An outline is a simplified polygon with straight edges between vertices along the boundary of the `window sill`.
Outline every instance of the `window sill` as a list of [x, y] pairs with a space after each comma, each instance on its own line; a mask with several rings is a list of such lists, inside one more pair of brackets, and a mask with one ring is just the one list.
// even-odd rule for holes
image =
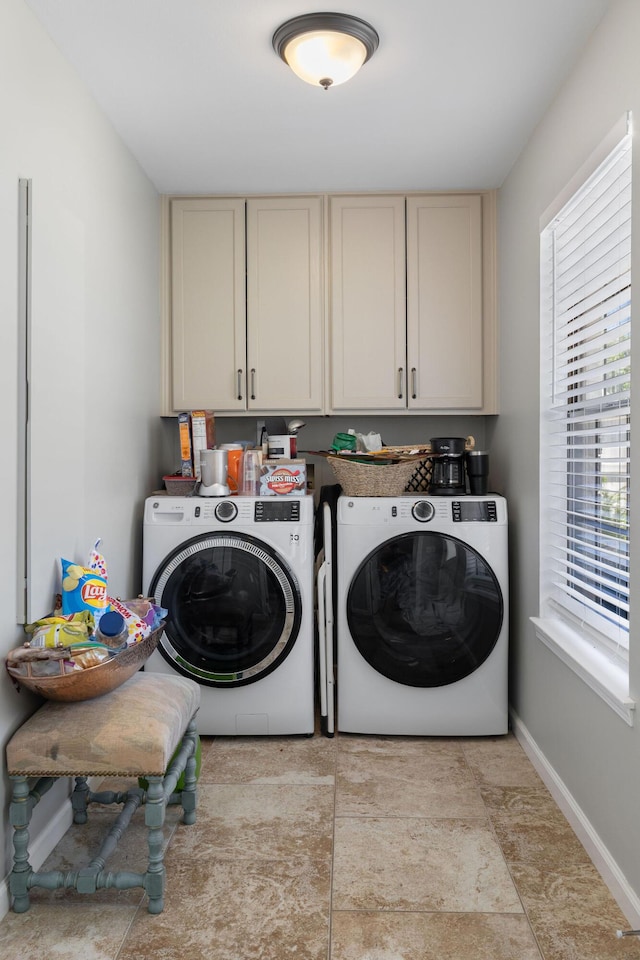
[[567, 625], [558, 620], [550, 619], [530, 618], [537, 637], [550, 649], [622, 718], [629, 726], [633, 726], [636, 704], [628, 695], [628, 671], [623, 665], [617, 664], [594, 646], [589, 644]]

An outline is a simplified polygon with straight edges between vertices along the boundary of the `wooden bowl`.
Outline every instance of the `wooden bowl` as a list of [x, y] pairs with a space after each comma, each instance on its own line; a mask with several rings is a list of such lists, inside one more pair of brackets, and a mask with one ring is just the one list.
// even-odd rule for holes
[[35, 676], [23, 675], [12, 663], [10, 653], [7, 660], [7, 670], [16, 683], [47, 699], [68, 702], [81, 701], [100, 696], [117, 688], [132, 676], [140, 669], [156, 647], [164, 628], [164, 622], [142, 641], [130, 646], [111, 658], [95, 666], [56, 676]]

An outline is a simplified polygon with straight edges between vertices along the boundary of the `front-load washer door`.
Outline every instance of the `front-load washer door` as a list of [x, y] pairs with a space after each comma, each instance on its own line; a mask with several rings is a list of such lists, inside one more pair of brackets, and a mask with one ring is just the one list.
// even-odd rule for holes
[[224, 687], [239, 686], [255, 682], [278, 667], [291, 651], [299, 631], [301, 616], [301, 596], [296, 578], [283, 559], [269, 545], [249, 535], [220, 532], [200, 536], [184, 543], [166, 558], [152, 579], [149, 592], [168, 613], [165, 630], [159, 644], [159, 651], [177, 671], [203, 684]]
[[400, 683], [416, 687], [435, 687], [454, 683], [474, 672], [489, 656], [500, 635], [504, 608], [501, 588], [490, 566], [473, 548], [456, 538], [435, 532], [419, 532], [399, 535], [376, 548], [361, 563], [352, 580], [346, 598], [346, 612], [351, 638], [366, 661], [382, 675]]

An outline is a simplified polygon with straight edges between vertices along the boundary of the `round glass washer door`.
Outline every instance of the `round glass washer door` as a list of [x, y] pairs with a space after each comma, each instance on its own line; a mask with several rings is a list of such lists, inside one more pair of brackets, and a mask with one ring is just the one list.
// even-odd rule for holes
[[227, 687], [246, 685], [258, 680], [277, 668], [291, 651], [299, 632], [301, 617], [301, 599], [297, 580], [282, 558], [268, 545], [248, 535], [219, 533], [198, 537], [184, 543], [165, 559], [152, 580], [149, 592], [168, 613], [165, 629], [158, 648], [163, 656], [178, 672], [205, 685]]
[[416, 687], [435, 687], [454, 683], [473, 673], [489, 656], [498, 639], [502, 625], [504, 608], [501, 588], [490, 566], [473, 548], [456, 538], [438, 533], [421, 531], [401, 535], [380, 545], [365, 558], [354, 575], [347, 596], [347, 619], [352, 639], [364, 659], [380, 674], [399, 683]]

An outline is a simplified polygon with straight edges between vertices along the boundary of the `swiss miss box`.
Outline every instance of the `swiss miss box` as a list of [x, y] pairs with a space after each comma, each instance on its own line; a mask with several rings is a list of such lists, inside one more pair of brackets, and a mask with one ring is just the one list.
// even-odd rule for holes
[[259, 496], [306, 496], [307, 481], [306, 472], [306, 461], [302, 459], [265, 459], [262, 464], [260, 472], [260, 483]]

